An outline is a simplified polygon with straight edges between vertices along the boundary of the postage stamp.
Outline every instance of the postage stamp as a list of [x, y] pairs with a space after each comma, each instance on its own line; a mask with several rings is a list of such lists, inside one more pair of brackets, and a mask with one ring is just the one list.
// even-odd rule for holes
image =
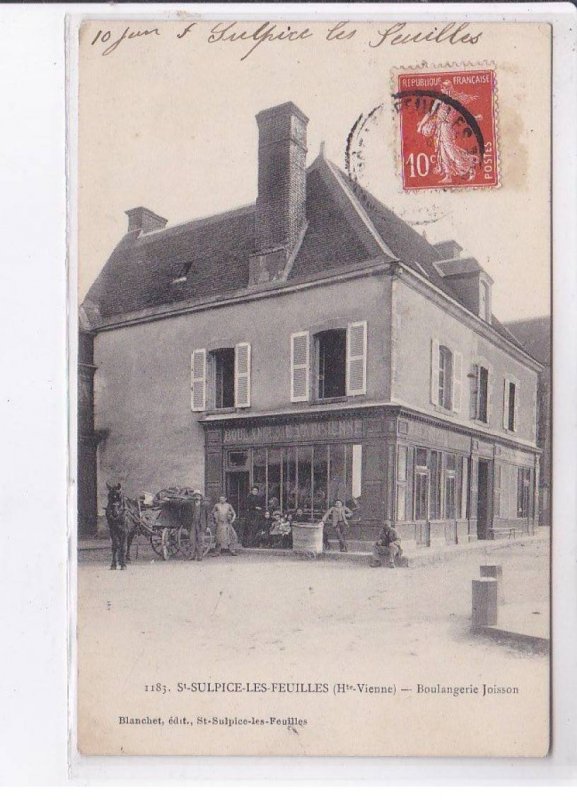
[[499, 186], [498, 147], [496, 132], [496, 81], [494, 69], [471, 69], [398, 72], [396, 76], [393, 97], [394, 107], [399, 117], [401, 169], [403, 190], [451, 188], [493, 188]]

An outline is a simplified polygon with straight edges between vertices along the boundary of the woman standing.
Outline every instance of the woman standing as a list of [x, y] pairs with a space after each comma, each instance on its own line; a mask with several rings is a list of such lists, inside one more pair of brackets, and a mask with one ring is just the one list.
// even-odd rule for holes
[[212, 515], [216, 525], [215, 538], [216, 536], [216, 546], [215, 555], [220, 555], [222, 550], [228, 550], [232, 555], [236, 555], [236, 535], [232, 524], [235, 520], [237, 515], [233, 507], [227, 500], [226, 496], [221, 495], [218, 502], [213, 506]]

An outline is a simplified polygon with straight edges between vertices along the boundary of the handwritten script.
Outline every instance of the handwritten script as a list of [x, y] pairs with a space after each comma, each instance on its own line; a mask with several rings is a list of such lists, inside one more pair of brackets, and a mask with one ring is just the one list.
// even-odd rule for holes
[[[110, 56], [131, 42], [170, 37], [176, 42], [192, 43], [202, 37], [209, 45], [238, 46], [240, 62], [246, 60], [259, 48], [265, 45], [302, 41], [317, 38], [334, 43], [356, 39], [364, 39], [367, 31], [361, 32], [349, 22], [332, 23], [325, 28], [311, 28], [306, 25], [264, 22], [251, 25], [234, 21], [214, 23], [209, 29], [194, 22], [188, 23], [178, 30], [162, 26], [141, 28], [127, 26], [119, 32], [101, 28], [90, 42], [90, 46], [97, 48], [101, 56]], [[471, 28], [470, 24], [456, 22], [426, 26], [398, 22], [385, 27], [378, 23], [363, 42], [373, 48], [413, 45], [423, 42], [454, 45], [463, 44], [475, 45], [484, 33], [478, 28]]]

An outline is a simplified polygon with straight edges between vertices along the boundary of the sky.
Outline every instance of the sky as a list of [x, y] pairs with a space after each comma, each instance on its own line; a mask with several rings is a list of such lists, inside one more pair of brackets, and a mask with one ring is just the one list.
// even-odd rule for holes
[[[549, 179], [549, 30], [547, 26], [478, 24], [475, 30], [483, 32], [477, 43], [413, 43], [374, 47], [384, 23], [349, 25], [350, 40], [327, 41], [328, 23], [307, 24], [313, 35], [298, 41], [265, 41], [247, 56], [251, 42], [208, 42], [212, 24], [200, 23], [179, 39], [186, 23], [155, 23], [160, 33], [123, 39], [107, 56], [102, 53], [128, 29], [132, 33], [144, 28], [134, 23], [96, 21], [82, 27], [80, 45], [78, 153], [79, 300], [83, 297], [127, 228], [125, 210], [142, 205], [167, 218], [171, 224], [202, 217], [255, 202], [257, 182], [257, 130], [255, 116], [260, 110], [292, 99], [308, 116], [308, 164], [314, 160], [323, 141], [327, 157], [344, 169], [347, 137], [358, 116], [380, 105], [383, 109], [365, 138], [363, 185], [433, 242], [455, 238], [494, 277], [493, 311], [503, 321], [547, 314], [550, 306]], [[425, 62], [426, 66], [453, 64], [493, 65], [497, 73], [497, 143], [502, 184], [498, 189], [406, 192], [400, 183], [398, 121], [389, 102], [395, 70]], [[432, 24], [410, 23], [404, 32], [429, 31]], [[256, 23], [237, 23], [236, 32], [256, 30]], [[306, 24], [293, 23], [292, 31], [305, 29]]]

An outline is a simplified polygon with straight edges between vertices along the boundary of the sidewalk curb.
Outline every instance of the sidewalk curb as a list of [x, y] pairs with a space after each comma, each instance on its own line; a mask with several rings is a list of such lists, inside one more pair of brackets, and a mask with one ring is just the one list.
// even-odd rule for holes
[[[407, 548], [403, 551], [409, 561], [409, 568], [428, 564], [443, 563], [471, 553], [488, 554], [500, 549], [522, 545], [526, 542], [540, 542], [549, 540], [549, 531], [545, 530], [532, 534], [523, 535], [513, 539], [481, 540], [460, 545], [447, 545], [437, 548], [425, 548], [413, 549]], [[244, 554], [266, 558], [289, 558], [293, 560], [340, 561], [368, 565], [371, 555], [371, 551], [351, 551], [343, 553], [335, 550], [329, 550], [317, 555], [297, 552], [290, 550], [255, 548], [244, 548], [239, 551], [240, 557]], [[98, 540], [84, 541], [80, 540], [78, 544], [78, 554], [109, 549], [111, 544], [106, 540]]]

